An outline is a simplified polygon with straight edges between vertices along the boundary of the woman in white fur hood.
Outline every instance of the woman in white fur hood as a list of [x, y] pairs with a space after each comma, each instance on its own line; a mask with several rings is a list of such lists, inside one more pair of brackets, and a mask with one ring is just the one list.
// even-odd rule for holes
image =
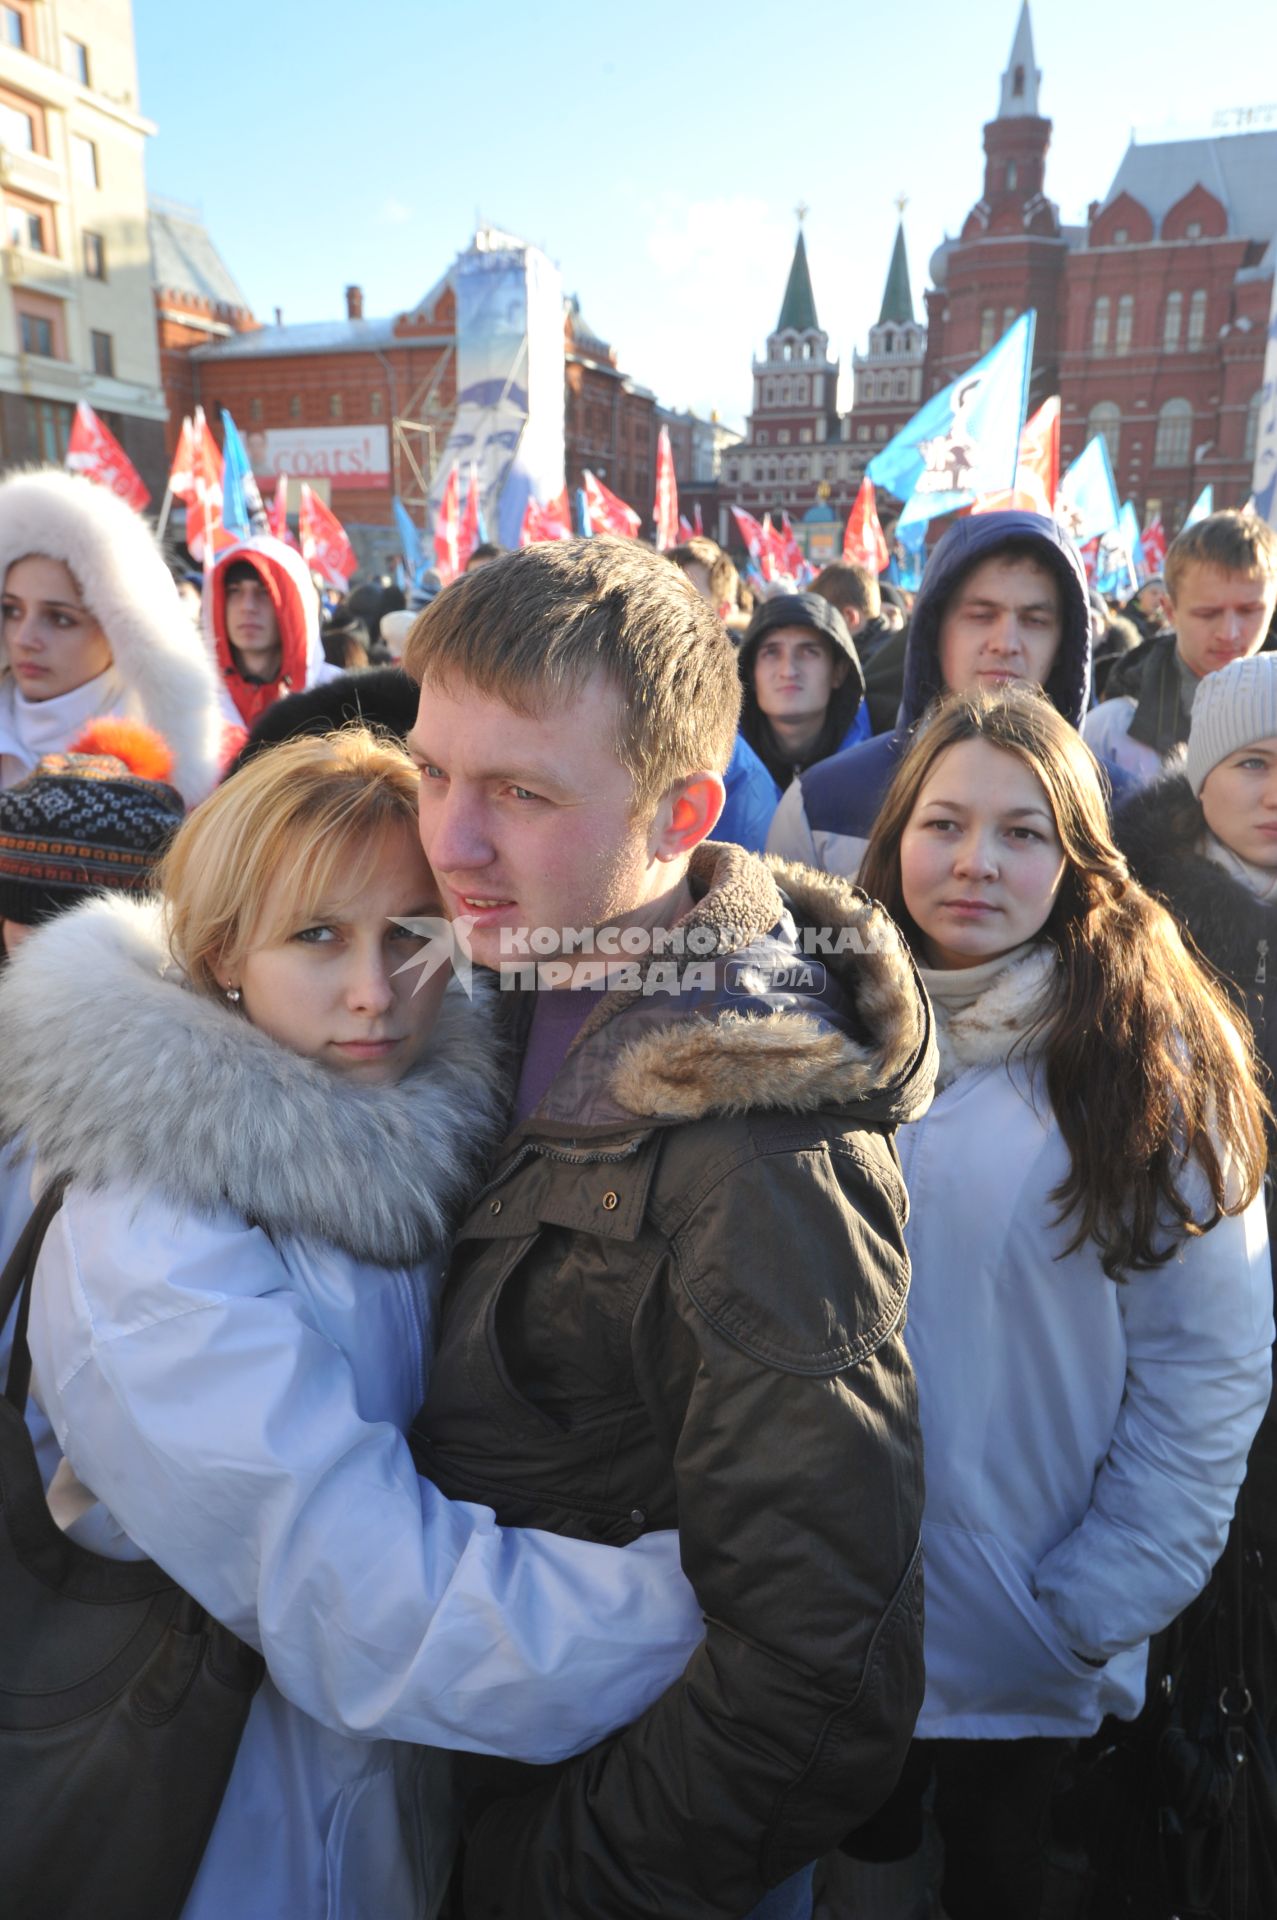
[[0, 654], [0, 786], [10, 786], [31, 770], [44, 754], [65, 750], [92, 718], [121, 714], [145, 721], [163, 735], [174, 755], [174, 783], [190, 807], [210, 793], [219, 775], [223, 736], [217, 678], [206, 648], [181, 603], [175, 583], [147, 524], [117, 496], [88, 479], [51, 468], [13, 474], [0, 483], [0, 574], [3, 620]]
[[949, 697], [919, 734], [893, 780], [868, 846], [861, 882], [901, 923], [934, 1004], [941, 1068], [932, 1108], [897, 1136], [911, 1207], [906, 1237], [912, 1272], [906, 1339], [916, 1372], [926, 1459], [926, 1694], [902, 1782], [885, 1809], [845, 1849], [865, 1862], [901, 1862], [921, 1840], [921, 1801], [930, 1779], [946, 1857], [941, 1902], [952, 1920], [1034, 1920], [1043, 1894], [1043, 1839], [1054, 1773], [1067, 1740], [1095, 1731], [1106, 1714], [1132, 1718], [1143, 1703], [1148, 1642], [1204, 1585], [1224, 1543], [1247, 1456], [1269, 1394], [1272, 1300], [1262, 1188], [1267, 1152], [1252, 1059], [1222, 993], [1188, 954], [1168, 913], [1133, 882], [1111, 838], [1096, 764], [1077, 734], [1035, 690], [1013, 687], [994, 696]]
[[[357, 731], [284, 743], [223, 785], [182, 827], [161, 871], [162, 901], [98, 899], [36, 930], [0, 978], [0, 1124], [26, 1140], [47, 1177], [71, 1176], [38, 1258], [28, 1327], [34, 1387], [64, 1454], [48, 1494], [52, 1515], [78, 1545], [115, 1558], [149, 1557], [267, 1661], [183, 1920], [431, 1920], [447, 1882], [452, 1841], [445, 1746], [547, 1763], [583, 1750], [643, 1710], [679, 1673], [703, 1629], [670, 1532], [621, 1550], [497, 1526], [489, 1509], [450, 1503], [416, 1474], [404, 1433], [426, 1390], [447, 1223], [471, 1186], [505, 1101], [489, 1005], [469, 1002], [444, 967], [414, 990], [422, 940], [398, 923], [438, 909], [416, 830], [417, 772], [403, 751]], [[92, 1872], [73, 1835], [106, 1823], [97, 1804], [59, 1810], [74, 1872]]]

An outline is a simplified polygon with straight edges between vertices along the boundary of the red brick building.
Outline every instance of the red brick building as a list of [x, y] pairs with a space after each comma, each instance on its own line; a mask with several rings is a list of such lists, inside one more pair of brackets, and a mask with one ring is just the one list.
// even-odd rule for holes
[[585, 467], [640, 514], [649, 532], [654, 495], [657, 427], [655, 395], [619, 370], [617, 351], [592, 330], [582, 315], [579, 301], [575, 295], [567, 303], [565, 315], [565, 468], [569, 490], [580, 489]]
[[1057, 391], [1062, 401], [1062, 459], [1067, 465], [1098, 432], [1107, 439], [1119, 493], [1174, 532], [1204, 484], [1213, 483], [1217, 504], [1240, 504], [1249, 494], [1277, 225], [1277, 131], [1130, 146], [1104, 199], [1092, 203], [1086, 226], [1064, 227], [1046, 193], [1046, 159], [1053, 124], [1039, 113], [1039, 85], [1026, 0], [1002, 88], [998, 116], [984, 128], [985, 189], [955, 241], [946, 239], [933, 257], [924, 388], [932, 394], [980, 356], [1028, 306], [1038, 312], [1030, 407]]

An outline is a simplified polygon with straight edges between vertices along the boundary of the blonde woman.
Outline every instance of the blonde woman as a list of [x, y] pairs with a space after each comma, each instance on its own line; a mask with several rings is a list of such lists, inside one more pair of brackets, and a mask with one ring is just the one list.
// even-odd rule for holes
[[358, 732], [285, 744], [239, 773], [185, 823], [163, 865], [159, 901], [97, 900], [38, 931], [15, 956], [0, 989], [4, 1129], [23, 1132], [47, 1174], [71, 1177], [36, 1270], [30, 1335], [37, 1391], [65, 1456], [49, 1494], [54, 1517], [79, 1543], [108, 1556], [147, 1555], [266, 1658], [269, 1676], [257, 1696], [184, 1920], [421, 1919], [441, 1898], [452, 1840], [440, 1756], [393, 1742], [426, 1742], [549, 1762], [581, 1749], [641, 1711], [681, 1669], [701, 1630], [668, 1536], [621, 1551], [497, 1528], [485, 1508], [451, 1505], [416, 1475], [402, 1432], [424, 1394], [445, 1225], [490, 1138], [502, 1095], [488, 1016], [437, 972], [416, 992], [423, 942], [400, 925], [435, 908], [434, 886], [416, 835], [417, 773], [399, 748]]

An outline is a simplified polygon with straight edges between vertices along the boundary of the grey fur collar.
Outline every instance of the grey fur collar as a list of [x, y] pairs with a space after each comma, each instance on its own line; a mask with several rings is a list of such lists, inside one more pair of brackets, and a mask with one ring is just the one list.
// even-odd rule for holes
[[13, 956], [0, 979], [0, 1136], [21, 1136], [49, 1176], [66, 1173], [94, 1188], [115, 1182], [160, 1194], [182, 1208], [206, 1214], [227, 1205], [275, 1235], [323, 1240], [361, 1258], [387, 1264], [416, 1261], [436, 1249], [495, 1137], [505, 1095], [490, 1010], [451, 989], [421, 1066], [396, 1087], [355, 1086], [280, 1046], [232, 1010], [187, 989], [169, 955], [158, 903], [115, 897], [96, 899], [46, 925]]

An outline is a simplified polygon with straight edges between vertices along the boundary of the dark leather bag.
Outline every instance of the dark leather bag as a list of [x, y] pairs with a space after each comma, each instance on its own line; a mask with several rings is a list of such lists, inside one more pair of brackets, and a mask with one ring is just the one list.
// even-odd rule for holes
[[63, 1195], [57, 1185], [43, 1195], [0, 1280], [0, 1327], [21, 1295], [8, 1383], [0, 1405], [0, 1884], [3, 1910], [21, 1920], [168, 1920], [181, 1912], [215, 1821], [264, 1662], [151, 1562], [106, 1560], [69, 1541], [50, 1516], [24, 1414], [30, 1371], [27, 1331], [31, 1284], [41, 1243]]

